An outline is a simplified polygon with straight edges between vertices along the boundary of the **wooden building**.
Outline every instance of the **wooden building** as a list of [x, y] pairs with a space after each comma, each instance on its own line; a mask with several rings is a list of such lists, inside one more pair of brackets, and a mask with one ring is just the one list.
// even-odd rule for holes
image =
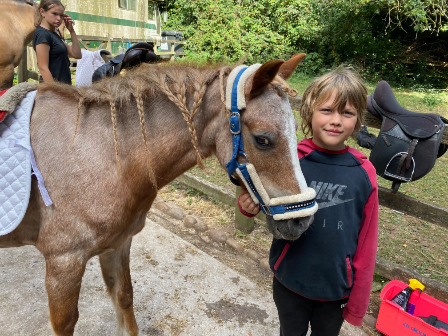
[[[90, 48], [95, 49], [99, 47], [102, 42], [107, 42], [104, 46], [114, 54], [117, 54], [127, 49], [128, 44], [137, 41], [145, 41], [154, 43], [155, 46], [160, 46], [163, 18], [158, 5], [164, 1], [138, 0], [71, 0], [66, 2], [66, 14], [70, 15], [75, 22], [75, 28], [82, 41]], [[69, 37], [68, 33], [66, 30], [64, 36]], [[101, 37], [104, 41], [97, 40]], [[89, 37], [96, 37], [94, 40]]]
[[[184, 54], [180, 46], [185, 43], [170, 36], [163, 36], [163, 24], [167, 18], [166, 12], [161, 12], [160, 6], [165, 0], [61, 0], [65, 7], [65, 13], [71, 16], [75, 23], [75, 29], [82, 48], [91, 50], [106, 49], [115, 55], [123, 52], [132, 44], [139, 42], [153, 43], [155, 52], [163, 57], [170, 59]], [[34, 72], [38, 72], [36, 55], [32, 47], [28, 45], [27, 52], [27, 67]], [[67, 29], [61, 28], [64, 37], [70, 44], [70, 36]]]

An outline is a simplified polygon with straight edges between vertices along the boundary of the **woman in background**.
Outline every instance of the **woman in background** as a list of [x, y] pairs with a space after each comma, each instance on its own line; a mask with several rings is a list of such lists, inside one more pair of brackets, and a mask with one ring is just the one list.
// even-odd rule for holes
[[[40, 80], [45, 82], [56, 81], [63, 82], [71, 85], [71, 76], [68, 56], [77, 59], [81, 59], [82, 55], [77, 36], [74, 30], [74, 23], [70, 16], [64, 14], [65, 8], [59, 0], [40, 0], [39, 11], [41, 18], [40, 26], [36, 30], [33, 37], [33, 47], [36, 52], [38, 65], [41, 76]], [[71, 36], [72, 46], [68, 45], [58, 29], [61, 25], [63, 21]]]

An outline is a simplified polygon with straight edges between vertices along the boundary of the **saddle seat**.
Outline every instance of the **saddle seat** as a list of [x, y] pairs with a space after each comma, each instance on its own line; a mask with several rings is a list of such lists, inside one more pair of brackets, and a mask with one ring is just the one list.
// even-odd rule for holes
[[373, 94], [368, 96], [367, 103], [367, 111], [379, 119], [382, 120], [384, 116], [393, 120], [398, 123], [404, 132], [413, 137], [422, 138], [428, 138], [434, 135], [442, 126], [443, 122], [438, 114], [426, 113], [419, 113], [407, 110], [400, 105], [396, 99], [390, 86], [387, 82], [383, 80], [378, 83]]
[[154, 53], [154, 49], [152, 45], [144, 42], [140, 42], [133, 45], [123, 54], [118, 55], [112, 59], [108, 62], [96, 69], [92, 76], [92, 82], [97, 81], [105, 77], [112, 77], [118, 75], [122, 69], [128, 69], [136, 66], [143, 62], [148, 63], [155, 63], [159, 61], [159, 56]]

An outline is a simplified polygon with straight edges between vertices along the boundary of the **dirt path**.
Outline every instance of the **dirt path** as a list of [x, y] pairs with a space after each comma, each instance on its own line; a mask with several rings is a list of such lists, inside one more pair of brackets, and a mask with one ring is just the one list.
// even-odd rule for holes
[[[157, 209], [152, 209], [145, 229], [134, 238], [131, 253], [131, 272], [134, 288], [134, 304], [140, 335], [227, 336], [240, 335], [257, 336], [278, 335], [278, 319], [270, 288], [272, 277], [270, 272], [260, 267], [258, 263], [228, 246], [203, 239], [196, 233], [182, 225], [183, 221], [174, 219]], [[43, 258], [32, 246], [9, 249], [0, 249], [0, 282], [2, 286], [0, 293], [0, 336], [33, 335], [44, 336], [53, 335], [48, 320], [47, 298], [44, 285], [45, 265]], [[87, 265], [79, 302], [80, 317], [74, 335], [114, 335], [116, 323], [112, 305], [105, 292], [98, 261], [95, 257]], [[366, 330], [344, 324], [340, 336], [360, 336], [373, 335]]]
[[[156, 223], [148, 220], [145, 229], [134, 238], [131, 253], [131, 271], [134, 288], [134, 305], [138, 324], [142, 335], [221, 335], [278, 335], [278, 324], [275, 307], [270, 294], [248, 279]], [[0, 249], [0, 281], [2, 289], [0, 293], [0, 336], [34, 335], [52, 335], [48, 320], [47, 298], [44, 283], [45, 264], [42, 256], [32, 247]], [[88, 263], [83, 282], [79, 303], [80, 317], [74, 335], [114, 335], [116, 322], [112, 304], [105, 292], [98, 261], [95, 257]]]

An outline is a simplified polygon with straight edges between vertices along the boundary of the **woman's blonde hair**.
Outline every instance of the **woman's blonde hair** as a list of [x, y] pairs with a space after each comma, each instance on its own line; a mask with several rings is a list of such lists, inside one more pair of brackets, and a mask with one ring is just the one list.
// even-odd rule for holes
[[354, 134], [361, 129], [362, 122], [367, 103], [367, 90], [361, 78], [356, 71], [341, 67], [330, 72], [315, 79], [304, 92], [300, 109], [300, 114], [302, 121], [301, 128], [305, 136], [312, 135], [312, 125], [311, 125], [314, 108], [322, 104], [330, 97], [333, 92], [336, 92], [335, 105], [340, 114], [348, 101], [357, 111], [357, 120], [354, 131]]

